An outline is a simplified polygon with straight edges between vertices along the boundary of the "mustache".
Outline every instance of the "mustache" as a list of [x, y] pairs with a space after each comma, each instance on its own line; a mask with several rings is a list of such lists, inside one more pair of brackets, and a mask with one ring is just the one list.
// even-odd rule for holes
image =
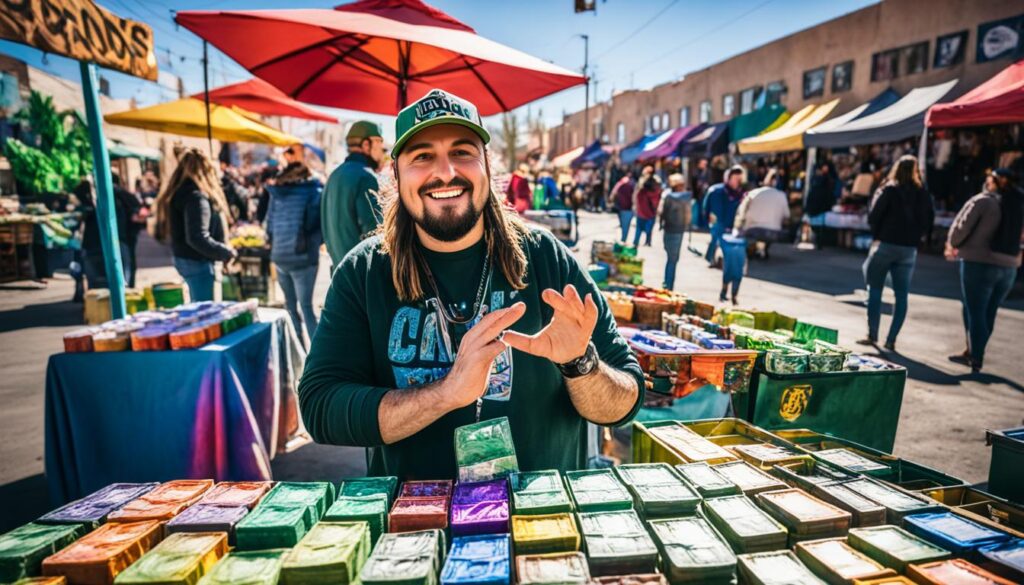
[[457, 176], [447, 183], [447, 184], [438, 179], [428, 182], [421, 186], [418, 190], [418, 194], [421, 196], [426, 196], [429, 191], [447, 188], [460, 188], [469, 190], [473, 190], [473, 186], [467, 179]]

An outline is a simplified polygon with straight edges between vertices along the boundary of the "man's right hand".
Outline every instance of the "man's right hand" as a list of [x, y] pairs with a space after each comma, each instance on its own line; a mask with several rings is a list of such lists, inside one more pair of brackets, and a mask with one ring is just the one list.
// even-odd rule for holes
[[445, 403], [447, 411], [458, 409], [473, 403], [485, 393], [494, 360], [508, 346], [499, 338], [503, 332], [522, 317], [526, 309], [525, 303], [519, 302], [510, 307], [493, 312], [484, 317], [466, 333], [462, 340], [452, 368], [442, 381], [440, 390], [441, 398]]

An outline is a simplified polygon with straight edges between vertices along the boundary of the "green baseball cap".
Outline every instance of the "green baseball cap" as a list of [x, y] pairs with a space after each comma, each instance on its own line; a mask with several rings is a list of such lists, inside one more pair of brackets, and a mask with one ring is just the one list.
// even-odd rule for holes
[[361, 140], [375, 137], [382, 137], [382, 131], [379, 125], [371, 121], [361, 120], [352, 124], [347, 133], [346, 140], [355, 139]]
[[407, 141], [420, 131], [429, 127], [441, 124], [452, 124], [464, 126], [474, 131], [482, 140], [484, 144], [489, 143], [490, 136], [484, 128], [476, 107], [472, 103], [440, 89], [433, 89], [420, 99], [400, 111], [396, 120], [396, 141], [391, 151], [392, 158], [396, 158]]

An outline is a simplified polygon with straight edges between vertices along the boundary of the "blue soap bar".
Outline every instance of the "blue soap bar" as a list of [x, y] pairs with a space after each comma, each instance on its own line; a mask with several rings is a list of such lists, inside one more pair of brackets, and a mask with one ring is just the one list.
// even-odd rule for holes
[[979, 524], [950, 512], [940, 512], [911, 515], [904, 518], [904, 526], [906, 530], [939, 546], [958, 554], [962, 554], [976, 550], [981, 547], [1006, 541], [1011, 537], [1007, 534]]
[[506, 533], [497, 535], [481, 535], [453, 538], [452, 547], [441, 574], [441, 585], [510, 585], [510, 537]]
[[997, 544], [985, 546], [979, 549], [979, 564], [985, 569], [1016, 582], [1024, 582], [1024, 539], [1016, 538]]

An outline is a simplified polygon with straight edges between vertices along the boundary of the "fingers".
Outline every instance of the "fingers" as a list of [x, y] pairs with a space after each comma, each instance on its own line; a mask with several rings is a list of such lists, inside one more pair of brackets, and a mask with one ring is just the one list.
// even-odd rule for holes
[[481, 319], [466, 335], [463, 343], [475, 343], [482, 340], [488, 342], [496, 337], [503, 331], [520, 319], [525, 312], [527, 306], [522, 301], [507, 308], [492, 312]]
[[504, 344], [515, 349], [532, 355], [536, 355], [538, 351], [536, 347], [536, 336], [523, 334], [518, 332], [510, 331], [506, 331], [503, 337]]
[[598, 308], [592, 293], [588, 293], [584, 299], [583, 324], [587, 329], [587, 330], [592, 333], [598, 319]]

